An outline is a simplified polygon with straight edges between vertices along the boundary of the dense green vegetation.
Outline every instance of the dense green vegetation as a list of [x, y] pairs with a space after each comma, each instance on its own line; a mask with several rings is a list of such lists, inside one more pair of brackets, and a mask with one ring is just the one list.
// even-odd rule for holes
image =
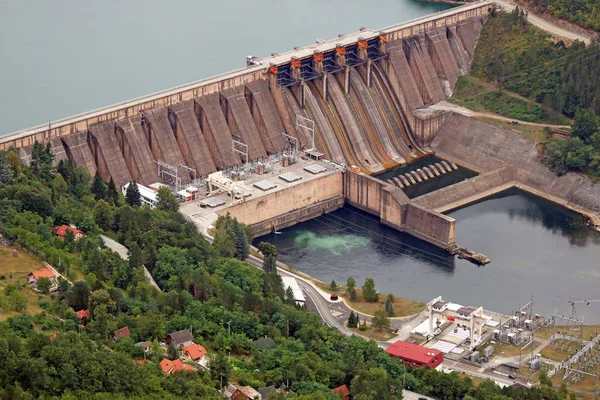
[[[134, 194], [127, 196], [133, 207], [113, 187], [90, 177], [84, 170], [62, 162], [56, 170], [50, 167], [53, 156], [48, 149], [36, 145], [32, 168], [13, 163], [15, 152], [0, 153], [0, 232], [53, 264], [73, 281], [60, 280], [58, 292], [38, 305], [44, 310], [36, 315], [20, 314], [0, 323], [0, 399], [60, 398], [77, 399], [154, 398], [158, 399], [185, 398], [211, 399], [222, 398], [215, 390], [230, 381], [259, 388], [265, 385], [289, 385], [299, 399], [336, 399], [329, 389], [344, 384], [348, 385], [355, 399], [400, 399], [403, 382], [413, 390], [442, 399], [564, 399], [549, 387], [500, 389], [487, 380], [475, 389], [470, 379], [456, 373], [446, 374], [424, 369], [406, 370], [402, 363], [390, 357], [374, 343], [355, 337], [347, 337], [323, 324], [318, 316], [297, 308], [292, 298], [285, 295], [278, 273], [254, 268], [244, 262], [252, 235], [250, 230], [230, 217], [222, 218], [217, 225], [217, 238], [212, 246], [177, 211], [167, 192], [158, 210], [139, 205]], [[168, 332], [191, 328], [196, 343], [205, 345], [212, 359], [207, 370], [201, 369], [165, 376], [157, 366], [163, 357], [177, 357], [173, 349], [158, 345]], [[18, 282], [4, 287], [2, 307], [24, 310], [22, 294], [30, 290]], [[101, 231], [116, 238], [130, 248], [130, 258], [126, 262], [104, 247], [96, 233]], [[51, 234], [50, 227], [60, 223], [74, 223], [89, 235], [76, 242], [71, 236], [62, 241]], [[261, 352], [251, 342], [265, 335], [274, 338], [276, 345]], [[146, 283], [141, 265], [146, 265], [161, 286], [161, 291]], [[124, 326], [129, 328], [132, 337], [113, 342], [113, 331]], [[90, 318], [81, 326], [75, 311], [89, 308]], [[151, 352], [147, 353], [134, 343], [149, 340]], [[379, 315], [382, 330], [386, 325], [387, 313], [383, 308]], [[275, 249], [263, 247], [272, 258], [276, 257]], [[272, 271], [272, 260], [264, 265]]]
[[519, 120], [537, 123], [544, 123], [556, 125], [569, 125], [569, 120], [557, 112], [534, 102], [535, 101], [520, 98], [505, 91], [500, 90], [473, 77], [468, 75], [459, 77], [453, 94], [450, 100], [455, 103], [477, 112], [491, 112], [511, 118]]
[[548, 12], [554, 16], [560, 18], [567, 20], [585, 27], [593, 29], [597, 31], [600, 30], [600, 3], [596, 0], [527, 0], [537, 12]]
[[500, 88], [508, 90], [533, 100], [570, 117], [574, 117], [577, 108], [592, 108], [596, 113], [600, 113], [600, 82], [597, 77], [600, 66], [599, 44], [595, 42], [586, 47], [584, 43], [577, 42], [569, 46], [560, 41], [556, 43], [550, 40], [548, 35], [527, 23], [522, 11], [517, 7], [511, 14], [498, 12], [489, 18], [481, 34], [473, 60], [471, 75], [498, 84]]
[[[471, 76], [460, 80], [457, 89], [458, 102], [466, 106], [481, 105], [486, 109], [529, 121], [544, 116], [546, 122], [557, 119], [550, 110], [574, 118], [572, 137], [550, 139], [545, 144], [545, 163], [559, 175], [570, 171], [578, 171], [600, 176], [600, 138], [597, 115], [600, 111], [600, 46], [597, 41], [586, 47], [584, 43], [576, 42], [568, 47], [561, 41], [554, 43], [548, 35], [528, 24], [522, 10], [516, 8], [511, 14], [494, 12], [485, 25], [480, 37], [473, 61]], [[510, 95], [502, 90], [513, 92], [540, 104], [532, 106], [525, 101]], [[496, 85], [500, 90], [489, 91], [485, 85]], [[488, 82], [479, 86], [473, 78]]]

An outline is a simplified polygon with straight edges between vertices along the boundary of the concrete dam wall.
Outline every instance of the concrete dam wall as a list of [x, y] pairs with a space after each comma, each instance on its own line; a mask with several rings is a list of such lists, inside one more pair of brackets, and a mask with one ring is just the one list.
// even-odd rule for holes
[[473, 201], [509, 187], [517, 187], [543, 197], [577, 211], [589, 215], [600, 212], [600, 184], [595, 184], [588, 178], [580, 174], [570, 173], [560, 177], [548, 169], [539, 159], [537, 143], [524, 138], [517, 133], [450, 112], [446, 117], [438, 135], [431, 143], [431, 148], [440, 156], [483, 173], [479, 176], [414, 199], [417, 204], [434, 209], [444, 211]]
[[[364, 30], [287, 53], [273, 56], [246, 68], [209, 79], [13, 134], [0, 139], [0, 149], [17, 148], [23, 162], [29, 163], [33, 142], [52, 142], [57, 161], [67, 158], [77, 166], [83, 166], [93, 174], [97, 170], [105, 181], [112, 177], [119, 186], [132, 179], [147, 184], [163, 179], [158, 172], [158, 163], [164, 163], [179, 170], [183, 182], [250, 161], [256, 161], [285, 150], [293, 138], [300, 148], [308, 149], [313, 147], [334, 161], [358, 166], [364, 173], [373, 174], [411, 161], [430, 152], [425, 137], [441, 123], [434, 121], [433, 128], [412, 114], [415, 108], [444, 99], [452, 90], [459, 74], [466, 72], [483, 22], [491, 10], [491, 1], [456, 8], [378, 31]], [[296, 120], [298, 115], [315, 120], [314, 135], [306, 129], [297, 129]], [[233, 152], [234, 141], [247, 146], [248, 159]]]

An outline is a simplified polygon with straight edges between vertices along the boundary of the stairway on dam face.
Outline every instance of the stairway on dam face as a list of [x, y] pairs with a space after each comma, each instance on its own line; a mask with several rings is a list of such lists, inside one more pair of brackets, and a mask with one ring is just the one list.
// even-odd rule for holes
[[281, 152], [285, 146], [282, 135], [283, 132], [287, 132], [289, 128], [285, 130], [279, 115], [272, 95], [265, 80], [260, 79], [255, 81], [247, 83], [245, 86], [250, 110], [266, 151], [271, 154]]
[[395, 165], [404, 164], [406, 160], [402, 157], [391, 141], [390, 134], [394, 134], [392, 126], [385, 113], [381, 113], [374, 100], [369, 89], [360, 76], [357, 70], [350, 70], [350, 83], [351, 81], [349, 101], [357, 112], [357, 116], [363, 128], [363, 134], [369, 134], [369, 142], [374, 141], [370, 148], [377, 147], [378, 158], [383, 161], [386, 168], [390, 168], [390, 163], [393, 162], [392, 167]]
[[158, 181], [157, 163], [155, 163], [142, 126], [140, 116], [136, 116], [117, 122], [116, 136], [120, 144], [121, 150], [130, 173], [133, 180], [142, 184], [147, 185]]
[[317, 91], [312, 82], [308, 82], [305, 91], [305, 97], [308, 117], [315, 121], [316, 130], [315, 135], [323, 140], [325, 147], [324, 151], [330, 159], [340, 163], [353, 161], [346, 158], [342, 150], [341, 146], [343, 142], [339, 140], [329, 119], [327, 116], [329, 110], [325, 104], [325, 109], [321, 108], [319, 103], [324, 102]]
[[83, 132], [72, 135], [66, 136], [62, 138], [68, 158], [71, 159], [75, 166], [84, 166], [93, 176], [96, 172], [96, 167], [88, 142], [88, 132]]
[[177, 168], [181, 164], [185, 165], [185, 161], [181, 153], [169, 122], [168, 117], [168, 111], [166, 107], [158, 107], [150, 110], [143, 111], [142, 125], [146, 134], [154, 159], [165, 162]]
[[[314, 121], [314, 118], [310, 118], [305, 110], [301, 108], [297, 100], [289, 88], [284, 88], [282, 92], [283, 97], [288, 114], [290, 118], [295, 121], [299, 116], [310, 119]], [[298, 127], [297, 131], [298, 139], [300, 143], [299, 147], [307, 149], [312, 148], [312, 135], [305, 127]], [[315, 143], [319, 142], [321, 145], [316, 147], [325, 154], [329, 157], [326, 149], [319, 135], [315, 132]], [[303, 89], [305, 93], [309, 90], [305, 85]]]
[[221, 91], [221, 102], [222, 110], [231, 132], [237, 134], [241, 137], [243, 143], [248, 146], [248, 155], [250, 161], [264, 159], [267, 155], [259, 134], [247, 104], [244, 94], [243, 88], [239, 87], [235, 87]]
[[194, 109], [194, 101], [190, 100], [178, 103], [170, 107], [170, 111], [169, 118], [177, 141], [186, 165], [196, 170], [198, 177], [207, 175], [216, 171], [216, 167], [209, 149], [199, 125]]
[[205, 139], [212, 156], [214, 162], [218, 169], [225, 169], [232, 166], [241, 164], [239, 156], [232, 151], [233, 140], [220, 106], [218, 93], [214, 93], [196, 99], [198, 108], [196, 109], [201, 128], [205, 135]]
[[116, 137], [115, 129], [116, 129], [114, 121], [108, 121], [89, 127], [91, 149], [99, 172], [103, 180], [107, 183], [112, 177], [117, 187], [119, 188], [126, 183], [132, 180], [132, 178], [124, 159]]

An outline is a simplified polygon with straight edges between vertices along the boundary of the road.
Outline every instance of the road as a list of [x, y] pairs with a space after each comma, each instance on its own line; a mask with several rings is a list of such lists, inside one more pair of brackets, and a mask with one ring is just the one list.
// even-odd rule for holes
[[[528, 12], [527, 18], [528, 22], [553, 35], [567, 39], [572, 41], [577, 40], [584, 42], [588, 45], [591, 41], [590, 35], [572, 31], [558, 26], [530, 12]], [[516, 7], [516, 4], [502, 0], [496, 0], [496, 3], [501, 5], [505, 11], [510, 12]]]

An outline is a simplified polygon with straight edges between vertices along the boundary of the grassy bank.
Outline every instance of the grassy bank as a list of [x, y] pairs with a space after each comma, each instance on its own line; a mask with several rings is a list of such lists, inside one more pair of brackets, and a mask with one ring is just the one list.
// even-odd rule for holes
[[454, 93], [449, 101], [477, 112], [490, 112], [518, 120], [537, 123], [545, 123], [555, 125], [569, 125], [569, 120], [560, 114], [530, 100], [519, 97], [504, 90], [499, 89], [492, 84], [471, 76], [461, 76], [457, 82]]

